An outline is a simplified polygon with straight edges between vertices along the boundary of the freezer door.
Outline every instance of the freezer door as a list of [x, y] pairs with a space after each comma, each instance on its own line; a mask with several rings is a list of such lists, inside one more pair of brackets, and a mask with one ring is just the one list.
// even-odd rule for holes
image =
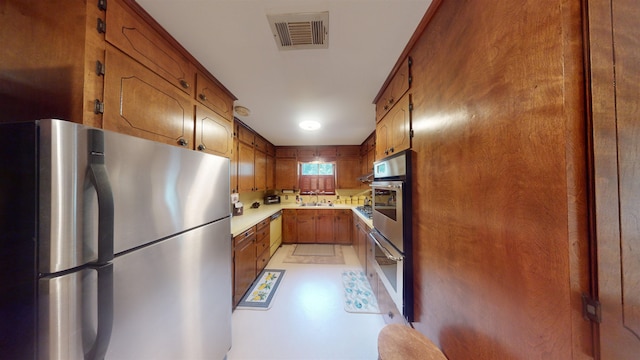
[[221, 157], [106, 131], [105, 132], [105, 158], [107, 171], [114, 199], [115, 215], [114, 223], [115, 253], [117, 254], [144, 244], [226, 217], [230, 216], [229, 201], [230, 188], [229, 167], [229, 159]]
[[141, 249], [116, 257], [113, 262], [114, 274], [114, 314], [113, 329], [106, 359], [223, 359], [231, 345], [231, 258], [230, 219], [226, 219], [190, 231]]

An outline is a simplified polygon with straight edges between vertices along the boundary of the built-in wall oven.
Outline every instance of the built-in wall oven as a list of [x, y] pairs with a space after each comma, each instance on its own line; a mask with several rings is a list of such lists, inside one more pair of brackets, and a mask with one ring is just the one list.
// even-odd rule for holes
[[411, 218], [411, 151], [407, 150], [374, 163], [374, 179], [372, 183], [372, 219], [374, 228], [369, 235], [375, 244], [376, 272], [399, 310], [408, 321], [413, 321], [412, 231]]

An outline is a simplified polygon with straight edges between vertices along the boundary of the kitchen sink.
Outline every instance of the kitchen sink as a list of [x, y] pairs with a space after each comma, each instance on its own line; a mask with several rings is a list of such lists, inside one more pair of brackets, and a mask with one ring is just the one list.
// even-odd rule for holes
[[332, 203], [303, 203], [299, 205], [302, 207], [332, 207], [335, 205]]

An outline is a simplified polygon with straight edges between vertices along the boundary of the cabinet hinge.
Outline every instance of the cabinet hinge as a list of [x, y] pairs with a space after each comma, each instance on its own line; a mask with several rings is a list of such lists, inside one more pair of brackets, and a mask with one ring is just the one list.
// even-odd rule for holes
[[413, 111], [413, 105], [411, 102], [409, 105], [409, 111]]
[[413, 63], [412, 57], [409, 56], [408, 59], [408, 66], [411, 67], [412, 65], [412, 61]]
[[104, 103], [102, 102], [98, 99], [97, 98], [94, 102], [94, 113], [97, 114], [103, 114], [104, 112]]
[[414, 131], [412, 128], [410, 131], [410, 138], [413, 138], [414, 136]]
[[106, 11], [107, 7], [107, 0], [98, 0], [97, 3], [98, 8], [103, 11]]
[[601, 323], [601, 306], [600, 302], [594, 299], [588, 295], [583, 293], [582, 295], [583, 313], [583, 317], [588, 320], [593, 321], [591, 322]]
[[97, 18], [97, 29], [98, 33], [106, 33], [106, 22], [100, 18]]
[[105, 65], [98, 60], [96, 62], [96, 74], [99, 76], [104, 76], [105, 74]]

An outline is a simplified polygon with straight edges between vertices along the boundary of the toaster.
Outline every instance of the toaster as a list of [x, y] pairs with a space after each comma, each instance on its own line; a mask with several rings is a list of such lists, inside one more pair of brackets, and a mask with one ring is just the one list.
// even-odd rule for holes
[[280, 197], [281, 196], [275, 195], [268, 195], [264, 197], [264, 204], [278, 204], [281, 202]]

